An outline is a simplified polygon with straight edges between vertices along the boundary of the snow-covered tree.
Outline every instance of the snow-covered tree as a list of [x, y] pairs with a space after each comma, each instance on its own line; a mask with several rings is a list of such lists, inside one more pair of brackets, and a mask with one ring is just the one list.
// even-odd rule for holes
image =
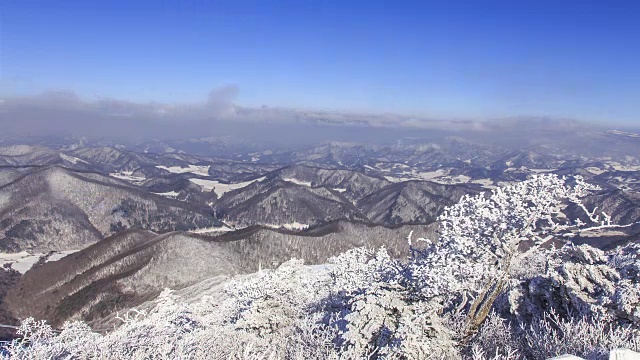
[[[237, 278], [226, 284], [215, 297], [204, 297], [196, 303], [187, 304], [170, 291], [163, 292], [150, 312], [135, 311], [120, 315], [123, 325], [105, 334], [95, 334], [83, 323], [68, 323], [59, 334], [43, 323], [28, 319], [21, 327], [22, 339], [8, 347], [10, 356], [17, 359], [84, 358], [299, 359], [355, 359], [359, 358], [438, 359], [470, 358], [477, 359], [541, 359], [567, 352], [593, 359], [602, 358], [612, 347], [625, 347], [637, 351], [640, 343], [640, 247], [632, 243], [607, 252], [588, 246], [571, 244], [571, 238], [584, 228], [613, 226], [607, 216], [585, 208], [580, 199], [596, 188], [577, 178], [569, 180], [552, 175], [539, 175], [526, 181], [505, 186], [487, 194], [465, 197], [439, 217], [440, 231], [438, 239], [408, 239], [412, 247], [406, 259], [392, 259], [384, 248], [373, 250], [362, 248], [349, 250], [322, 266], [305, 266], [301, 260], [292, 260], [275, 269]], [[567, 203], [574, 203], [585, 210], [590, 223], [568, 220], [562, 212]]]

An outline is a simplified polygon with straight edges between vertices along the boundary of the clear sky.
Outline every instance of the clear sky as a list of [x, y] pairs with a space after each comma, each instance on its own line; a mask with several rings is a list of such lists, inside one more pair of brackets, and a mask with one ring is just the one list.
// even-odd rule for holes
[[317, 1], [113, 0], [106, 1], [78, 0], [57, 1], [3, 0], [0, 4], [0, 90], [3, 95], [27, 94], [54, 89], [69, 89], [87, 98], [110, 97], [135, 101], [199, 101], [213, 88], [230, 84], [239, 86], [238, 104], [250, 106], [262, 105], [348, 111], [389, 112], [440, 117], [480, 118], [539, 115], [640, 124], [640, 1], [507, 1]]

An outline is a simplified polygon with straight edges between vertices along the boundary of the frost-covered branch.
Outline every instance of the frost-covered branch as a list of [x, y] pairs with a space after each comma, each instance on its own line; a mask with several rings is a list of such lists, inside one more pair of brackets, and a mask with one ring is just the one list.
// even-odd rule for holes
[[[440, 216], [440, 238], [422, 244], [424, 248], [413, 247], [413, 232], [407, 238], [411, 250], [406, 259], [392, 259], [385, 249], [356, 248], [339, 255], [322, 266], [305, 266], [302, 260], [291, 260], [277, 268], [234, 279], [199, 301], [188, 304], [172, 291], [166, 290], [156, 299], [154, 308], [146, 312], [135, 310], [117, 315], [123, 324], [109, 333], [97, 334], [81, 322], [68, 322], [58, 334], [45, 323], [27, 319], [20, 328], [21, 338], [6, 348], [11, 359], [90, 358], [136, 359], [157, 358], [228, 359], [346, 359], [359, 358], [382, 359], [400, 358], [413, 359], [541, 359], [570, 352], [594, 360], [614, 347], [625, 347], [637, 351], [640, 337], [640, 245], [630, 244], [607, 252], [584, 245], [576, 246], [566, 241], [567, 235], [588, 225], [562, 217], [563, 206], [568, 202], [579, 204], [589, 192], [597, 189], [578, 178], [571, 181], [546, 174], [497, 189], [489, 195], [466, 196]], [[590, 218], [604, 219], [595, 226], [615, 227], [608, 215], [589, 212], [583, 207]], [[567, 244], [558, 249], [548, 244], [560, 239]]]

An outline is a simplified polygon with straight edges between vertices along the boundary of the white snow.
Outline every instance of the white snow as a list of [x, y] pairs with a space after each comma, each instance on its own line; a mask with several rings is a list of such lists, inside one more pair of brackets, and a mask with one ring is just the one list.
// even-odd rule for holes
[[[458, 175], [454, 176], [450, 175], [445, 175], [447, 173], [441, 170], [438, 170], [434, 172], [424, 173], [419, 173], [419, 180], [426, 180], [442, 184], [456, 184], [467, 183], [472, 179], [468, 176], [464, 175]], [[443, 175], [438, 175], [442, 173]]]
[[[46, 253], [32, 253], [25, 251], [17, 253], [0, 253], [0, 265], [11, 264], [11, 268], [23, 274], [27, 272], [41, 257], [46, 255]], [[55, 251], [47, 260], [47, 262], [52, 261], [56, 261], [70, 254], [77, 252], [79, 250], [67, 250], [65, 251]]]
[[639, 134], [628, 132], [617, 130], [611, 130], [607, 131], [611, 134], [618, 135], [620, 135], [635, 138], [640, 138], [640, 134]]
[[612, 162], [611, 164], [613, 168], [617, 171], [640, 171], [640, 166], [634, 165], [625, 165], [618, 162]]
[[[609, 355], [608, 360], [640, 360], [640, 353], [633, 351], [629, 349], [619, 348], [610, 351]], [[585, 360], [581, 357], [575, 356], [573, 355], [567, 354], [547, 359], [550, 360]]]
[[196, 175], [206, 176], [210, 175], [208, 173], [210, 167], [209, 165], [205, 166], [199, 165], [190, 165], [185, 168], [177, 166], [172, 167], [168, 167], [161, 165], [157, 165], [156, 168], [162, 169], [170, 172], [179, 174], [186, 173], [192, 173]]
[[134, 183], [139, 183], [144, 181], [147, 179], [143, 176], [132, 176], [133, 172], [131, 171], [123, 171], [119, 172], [109, 173], [109, 175], [116, 178]]
[[479, 184], [486, 188], [496, 188], [495, 184], [494, 186], [493, 184], [493, 180], [489, 179], [474, 179], [476, 180], [472, 180], [471, 183]]
[[292, 223], [278, 225], [272, 224], [265, 224], [266, 227], [275, 228], [275, 229], [282, 228], [289, 230], [304, 230], [308, 228], [310, 224], [304, 224], [296, 222], [292, 222]]
[[153, 194], [160, 195], [166, 197], [175, 199], [179, 194], [180, 193], [173, 191], [169, 191], [171, 192], [159, 193], [155, 193]]
[[397, 182], [401, 182], [410, 180], [414, 180], [416, 179], [412, 178], [396, 177], [388, 176], [384, 176], [384, 178], [388, 181], [396, 183]]
[[218, 183], [217, 181], [204, 179], [195, 178], [191, 178], [190, 181], [198, 185], [202, 188], [203, 191], [209, 191], [213, 190]]
[[189, 232], [197, 234], [205, 234], [219, 232], [225, 232], [232, 231], [233, 229], [227, 226], [223, 225], [224, 226], [218, 227], [201, 228], [189, 231]]
[[31, 268], [39, 259], [42, 254], [33, 254], [23, 251], [19, 253], [0, 253], [0, 263], [3, 265], [8, 263], [12, 264], [12, 268], [17, 271], [23, 274]]
[[312, 186], [311, 182], [307, 182], [298, 180], [293, 178], [283, 178], [284, 181], [293, 183], [299, 185], [310, 187]]
[[67, 251], [62, 251], [53, 253], [51, 256], [49, 256], [46, 262], [55, 261], [59, 260], [68, 255], [76, 252], [80, 250], [65, 250]]
[[406, 171], [397, 175], [404, 175], [408, 177], [397, 177], [385, 176], [385, 179], [392, 182], [399, 182], [411, 180], [423, 180], [435, 182], [441, 184], [455, 184], [468, 183], [472, 180], [469, 176], [463, 175], [449, 175], [449, 170], [445, 169], [438, 169], [438, 170], [426, 172], [416, 172], [414, 169], [410, 172]]
[[303, 230], [308, 228], [310, 226], [307, 224], [303, 224], [296, 222], [288, 224], [286, 224], [282, 225], [287, 229], [292, 230]]
[[427, 172], [421, 172], [416, 174], [416, 177], [425, 180], [433, 180], [433, 179], [448, 175], [448, 171], [443, 169], [438, 169], [438, 170]]
[[209, 191], [213, 190], [219, 198], [227, 192], [237, 189], [243, 188], [249, 185], [254, 182], [259, 182], [265, 179], [265, 177], [260, 178], [254, 180], [237, 183], [233, 183], [229, 184], [221, 183], [217, 181], [201, 179], [190, 179], [190, 181], [194, 182], [202, 187], [204, 191]]
[[70, 163], [75, 164], [82, 163], [89, 164], [87, 161], [74, 157], [61, 153], [59, 154], [60, 158]]
[[[585, 343], [602, 355], [610, 350], [609, 359], [638, 359], [640, 354], [615, 347], [637, 348], [637, 328], [618, 325], [618, 319], [634, 319], [640, 294], [638, 279], [622, 271], [627, 265], [637, 263], [639, 246], [630, 243], [609, 253], [586, 245], [505, 253], [499, 249], [516, 249], [531, 237], [520, 236], [523, 231], [544, 241], [569, 231], [577, 231], [585, 224], [575, 226], [558, 224], [557, 229], [529, 229], [527, 223], [534, 224], [554, 217], [563, 207], [559, 205], [567, 196], [587, 211], [578, 198], [598, 189], [579, 180], [569, 188], [557, 175], [545, 174], [494, 193], [488, 198], [483, 194], [463, 198], [440, 218], [438, 238], [426, 253], [418, 252], [406, 261], [393, 259], [385, 249], [354, 248], [335, 257], [327, 264], [306, 267], [302, 259], [280, 263], [276, 258], [264, 256], [253, 261], [258, 273], [230, 278], [235, 271], [206, 273], [203, 266], [219, 263], [226, 268], [230, 254], [220, 253], [216, 246], [214, 258], [207, 252], [211, 244], [188, 241], [177, 245], [181, 251], [188, 242], [189, 248], [183, 253], [195, 267], [167, 277], [167, 270], [176, 271], [182, 260], [153, 264], [157, 275], [147, 271], [143, 284], [160, 284], [172, 281], [195, 284], [174, 292], [167, 289], [151, 304], [131, 310], [128, 324], [103, 334], [94, 334], [89, 326], [75, 326], [72, 336], [54, 335], [44, 341], [30, 341], [28, 346], [14, 347], [26, 358], [47, 359], [62, 351], [70, 353], [97, 353], [96, 358], [122, 353], [121, 358], [166, 356], [165, 343], [174, 348], [174, 358], [210, 356], [212, 343], [222, 344], [215, 349], [225, 359], [257, 348], [254, 358], [280, 358], [291, 354], [291, 340], [304, 344], [290, 357], [325, 358], [361, 358], [371, 354], [371, 344], [379, 340], [379, 330], [391, 324], [396, 328], [411, 329], [413, 338], [390, 343], [394, 348], [379, 347], [382, 354], [391, 352], [409, 358], [420, 358], [424, 354], [435, 354], [445, 358], [459, 358], [461, 347], [450, 338], [460, 327], [442, 320], [449, 312], [442, 307], [443, 299], [467, 301], [465, 291], [479, 284], [492, 284], [503, 279], [515, 285], [503, 293], [514, 309], [531, 304], [536, 321], [530, 328], [513, 331], [502, 322], [524, 323], [529, 315], [505, 311], [506, 320], [494, 314], [478, 319], [475, 309], [469, 314], [464, 306], [453, 311], [482, 325], [482, 333], [472, 340], [474, 348], [496, 352], [495, 358], [506, 358], [499, 353], [508, 344], [518, 344], [508, 351], [515, 358], [524, 358], [538, 348], [553, 356], [581, 349]], [[541, 279], [543, 285], [536, 289], [543, 299], [554, 296], [562, 306], [577, 307], [585, 320], [593, 314], [600, 317], [599, 321], [558, 319], [548, 304], [523, 296], [520, 289], [530, 283], [532, 279]], [[344, 347], [323, 348], [336, 334], [354, 341]], [[480, 311], [485, 315], [495, 304], [495, 297], [483, 291]], [[319, 326], [317, 319], [330, 317], [344, 325], [338, 331], [329, 324]], [[50, 330], [40, 323], [25, 323], [26, 334], [36, 334], [35, 329]], [[141, 339], [140, 346], [121, 349], [123, 339]], [[294, 222], [271, 227], [293, 229], [306, 228], [306, 224]], [[505, 274], [503, 265], [513, 265], [514, 274]], [[333, 308], [314, 306], [332, 299]], [[344, 293], [353, 294], [356, 301], [344, 301]], [[609, 217], [602, 213], [607, 223], [600, 229], [610, 228]], [[433, 334], [425, 343], [420, 339], [423, 334]], [[416, 285], [411, 287], [393, 286], [404, 282]], [[368, 289], [366, 294], [358, 299], [360, 289]], [[198, 324], [198, 331], [191, 331], [190, 324]], [[276, 325], [278, 331], [263, 331]], [[406, 238], [411, 245], [413, 230]], [[487, 225], [496, 231], [487, 234]], [[557, 287], [543, 286], [550, 281]], [[611, 329], [603, 336], [602, 328]], [[263, 269], [263, 262], [273, 269]], [[593, 213], [586, 212], [593, 222]], [[423, 301], [413, 301], [418, 295]]]
[[605, 172], [606, 171], [597, 167], [587, 167], [586, 170], [596, 175], [599, 175]]
[[408, 165], [400, 163], [395, 163], [393, 166], [393, 168], [399, 168], [397, 167], [408, 169], [412, 168]]

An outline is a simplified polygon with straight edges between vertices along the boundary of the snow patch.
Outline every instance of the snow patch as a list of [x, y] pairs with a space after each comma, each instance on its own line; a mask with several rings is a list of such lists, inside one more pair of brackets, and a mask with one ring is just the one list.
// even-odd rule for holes
[[310, 187], [312, 186], [311, 182], [307, 182], [298, 180], [293, 178], [283, 178], [284, 181], [293, 183], [299, 185]]
[[584, 169], [596, 175], [599, 175], [605, 172], [606, 171], [597, 167], [588, 167]]
[[384, 176], [384, 177], [387, 181], [395, 183], [400, 182], [402, 182], [410, 180], [414, 180], [416, 179], [412, 178], [396, 177], [388, 176]]
[[265, 176], [254, 180], [244, 182], [227, 184], [218, 182], [218, 181], [199, 179], [191, 179], [189, 180], [201, 186], [205, 191], [209, 191], [213, 190], [219, 198], [220, 197], [230, 191], [246, 187], [254, 182], [259, 182], [265, 179]]
[[127, 181], [133, 183], [140, 183], [146, 180], [146, 177], [142, 176], [133, 176], [133, 171], [123, 171], [119, 172], [109, 173], [110, 176], [116, 178]]
[[282, 228], [289, 230], [304, 230], [308, 228], [310, 224], [304, 224], [296, 222], [291, 223], [278, 225], [270, 224], [265, 224], [264, 226], [275, 229]]
[[195, 178], [190, 178], [189, 180], [194, 183], [198, 185], [202, 188], [203, 191], [209, 191], [213, 190], [218, 183], [217, 181]]
[[176, 199], [179, 194], [180, 193], [173, 191], [169, 191], [171, 192], [158, 193], [154, 193], [154, 194], [162, 196], [169, 198]]
[[[413, 170], [410, 172], [406, 171], [395, 175], [398, 177], [385, 176], [385, 179], [391, 182], [399, 182], [411, 180], [419, 180], [430, 181], [441, 184], [462, 184], [471, 182], [471, 177], [464, 175], [449, 175], [449, 170], [445, 169], [438, 169], [438, 170], [426, 172], [417, 172]], [[399, 175], [403, 175], [407, 177], [397, 176]]]
[[[33, 267], [34, 264], [38, 262], [40, 258], [47, 255], [49, 253], [31, 253], [27, 251], [23, 251], [18, 253], [0, 253], [0, 265], [11, 264], [11, 268], [23, 274]], [[56, 261], [70, 254], [77, 252], [78, 250], [67, 250], [63, 251], [58, 251], [54, 252], [47, 258], [46, 262], [52, 261]]]
[[70, 163], [75, 164], [82, 163], [89, 164], [87, 161], [74, 157], [61, 153], [59, 155], [61, 159]]
[[489, 179], [476, 179], [471, 181], [471, 183], [473, 183], [478, 184], [486, 188], [492, 189], [497, 187], [493, 184], [493, 180]]
[[209, 165], [205, 166], [199, 165], [190, 165], [185, 168], [177, 166], [172, 167], [168, 167], [161, 165], [157, 165], [156, 168], [162, 169], [170, 172], [179, 174], [186, 173], [192, 173], [196, 175], [204, 176], [208, 176], [209, 174], [208, 172], [210, 167]]
[[640, 138], [640, 134], [639, 134], [628, 132], [617, 130], [609, 130], [608, 133], [615, 135], [624, 136], [634, 138]]
[[625, 165], [618, 162], [612, 162], [611, 165], [616, 171], [640, 171], [640, 166], [636, 165]]
[[188, 231], [196, 234], [207, 234], [211, 233], [224, 232], [233, 231], [233, 229], [229, 227], [222, 225], [224, 226], [217, 227], [201, 228], [193, 230]]

